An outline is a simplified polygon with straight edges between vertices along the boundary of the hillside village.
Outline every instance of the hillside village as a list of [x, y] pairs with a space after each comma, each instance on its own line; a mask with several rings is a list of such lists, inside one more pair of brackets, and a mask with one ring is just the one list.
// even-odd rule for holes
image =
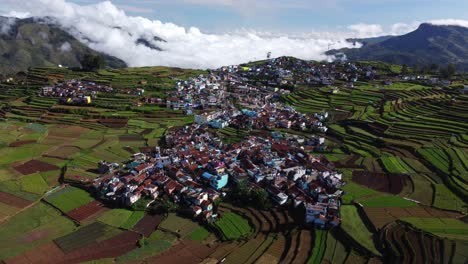
[[[132, 160], [123, 166], [105, 161], [99, 163], [99, 170], [104, 176], [94, 180], [94, 186], [105, 199], [119, 206], [130, 206], [143, 198], [153, 200], [163, 196], [191, 210], [191, 215], [210, 221], [217, 217], [215, 205], [218, 199], [229, 194], [233, 185], [243, 182], [248, 182], [249, 189], [265, 189], [274, 203], [280, 206], [290, 201], [296, 209], [301, 206], [305, 209], [304, 221], [322, 227], [339, 225], [341, 220], [339, 212], [342, 181], [342, 175], [336, 171], [334, 165], [325, 158], [308, 155], [311, 151], [325, 148], [325, 138], [321, 136], [293, 136], [273, 131], [275, 129], [290, 129], [308, 133], [324, 133], [328, 130], [324, 123], [328, 117], [328, 113], [303, 114], [277, 100], [280, 95], [289, 93], [289, 90], [253, 86], [245, 81], [245, 77], [239, 77], [233, 74], [232, 68], [222, 68], [217, 72], [184, 81], [177, 82], [175, 91], [169, 92], [165, 107], [177, 110], [184, 110], [189, 114], [194, 113], [194, 123], [188, 126], [173, 128], [164, 137], [164, 147], [147, 148], [145, 153], [135, 153]], [[260, 135], [250, 135], [236, 143], [227, 144], [213, 132], [226, 127], [231, 127], [240, 130], [259, 131]], [[145, 99], [145, 101], [162, 102], [162, 100]]]

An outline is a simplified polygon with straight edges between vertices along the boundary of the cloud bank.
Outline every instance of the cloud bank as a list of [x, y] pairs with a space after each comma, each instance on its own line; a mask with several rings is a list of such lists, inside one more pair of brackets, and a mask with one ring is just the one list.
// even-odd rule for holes
[[[221, 66], [241, 63], [266, 58], [267, 53], [272, 52], [273, 57], [284, 56], [292, 56], [304, 59], [323, 60], [329, 59], [324, 53], [330, 48], [355, 47], [344, 39], [352, 37], [372, 37], [384, 34], [402, 34], [414, 29], [418, 25], [395, 24], [388, 33], [380, 25], [358, 24], [349, 26], [345, 32], [314, 32], [294, 35], [278, 34], [248, 30], [240, 30], [223, 34], [207, 34], [193, 27], [187, 29], [171, 23], [166, 23], [137, 16], [129, 16], [120, 8], [109, 1], [83, 6], [61, 0], [32, 0], [28, 1], [4, 0], [4, 9], [9, 11], [6, 15], [18, 17], [50, 17], [55, 22], [82, 42], [95, 50], [109, 54], [124, 60], [128, 65], [133, 67], [157, 65], [190, 68], [216, 68]], [[137, 45], [140, 38], [144, 39], [151, 45]], [[163, 50], [159, 51], [148, 46], [157, 46]], [[158, 41], [156, 37], [163, 39], [167, 42]], [[62, 49], [67, 50], [66, 44]]]

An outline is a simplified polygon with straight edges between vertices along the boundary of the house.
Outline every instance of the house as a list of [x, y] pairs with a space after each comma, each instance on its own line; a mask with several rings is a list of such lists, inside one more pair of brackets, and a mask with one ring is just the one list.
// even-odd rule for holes
[[202, 208], [199, 206], [194, 205], [191, 207], [193, 215], [196, 216], [200, 215], [202, 212]]
[[464, 87], [462, 91], [462, 93], [467, 94], [468, 94], [468, 85], [464, 85]]
[[202, 206], [203, 211], [212, 211], [213, 209], [213, 205], [210, 201], [206, 200], [201, 203], [201, 208]]
[[204, 179], [209, 181], [211, 187], [212, 187], [216, 190], [217, 190], [221, 189], [227, 185], [228, 181], [228, 174], [217, 175], [213, 175], [207, 172], [206, 172], [202, 174], [202, 176]]
[[217, 129], [221, 129], [229, 126], [229, 122], [225, 120], [220, 119], [216, 119], [209, 122], [209, 123], [211, 127]]

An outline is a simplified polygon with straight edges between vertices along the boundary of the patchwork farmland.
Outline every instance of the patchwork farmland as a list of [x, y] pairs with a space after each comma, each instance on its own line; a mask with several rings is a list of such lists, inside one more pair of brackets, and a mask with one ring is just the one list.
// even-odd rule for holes
[[[382, 85], [381, 80], [357, 81], [353, 88], [345, 87], [346, 83], [338, 81], [339, 92], [332, 92], [329, 86], [298, 84], [280, 100], [304, 113], [329, 112], [326, 149], [316, 150], [311, 154], [325, 156], [337, 166], [347, 184], [343, 187], [341, 225], [330, 230], [315, 229], [303, 224], [303, 216], [286, 206], [265, 211], [224, 200], [217, 209], [219, 220], [209, 224], [197, 222], [178, 213], [154, 214], [133, 208], [115, 208], [95, 199], [95, 194], [84, 187], [100, 175], [97, 165], [100, 160], [126, 162], [132, 154], [146, 148], [163, 145], [162, 137], [171, 129], [193, 123], [194, 118], [179, 110], [168, 109], [163, 105], [137, 105], [141, 98], [127, 91], [143, 87], [147, 97], [166, 97], [166, 91], [173, 89], [178, 79], [185, 79], [207, 72], [159, 67], [82, 72], [46, 67], [32, 69], [14, 83], [1, 82], [0, 166], [0, 259], [7, 263], [78, 263], [100, 259], [104, 262], [137, 263], [216, 263], [221, 260], [226, 263], [465, 263], [467, 247], [466, 219], [468, 192], [468, 95], [460, 93], [456, 85], [467, 81], [457, 77], [456, 84], [441, 88], [419, 82], [396, 81], [391, 85]], [[99, 95], [89, 106], [63, 105], [58, 99], [38, 96], [37, 89], [70, 78], [93, 81], [115, 87], [116, 93]], [[215, 132], [227, 144], [236, 144], [249, 135], [269, 132], [225, 127]], [[376, 64], [377, 70], [386, 75], [389, 66]], [[387, 78], [399, 78], [394, 73]], [[299, 130], [290, 134], [302, 135]], [[255, 78], [248, 83], [259, 81]]]

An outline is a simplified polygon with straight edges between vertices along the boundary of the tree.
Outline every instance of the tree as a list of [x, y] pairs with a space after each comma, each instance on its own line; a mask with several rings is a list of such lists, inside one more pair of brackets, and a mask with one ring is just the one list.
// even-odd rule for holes
[[455, 75], [456, 73], [456, 66], [453, 64], [448, 64], [447, 67], [444, 67], [440, 69], [439, 73], [441, 76], [441, 77], [449, 79]]
[[80, 63], [81, 65], [83, 70], [88, 71], [96, 71], [104, 67], [105, 65], [105, 60], [102, 56], [98, 55], [86, 54], [81, 58]]
[[271, 208], [272, 206], [271, 201], [269, 197], [269, 195], [265, 189], [259, 189], [261, 190], [256, 190], [252, 191], [251, 196], [253, 200], [255, 205], [259, 208], [263, 210], [267, 210]]
[[402, 66], [401, 75], [407, 75], [409, 71], [408, 70], [408, 66], [405, 64]]

